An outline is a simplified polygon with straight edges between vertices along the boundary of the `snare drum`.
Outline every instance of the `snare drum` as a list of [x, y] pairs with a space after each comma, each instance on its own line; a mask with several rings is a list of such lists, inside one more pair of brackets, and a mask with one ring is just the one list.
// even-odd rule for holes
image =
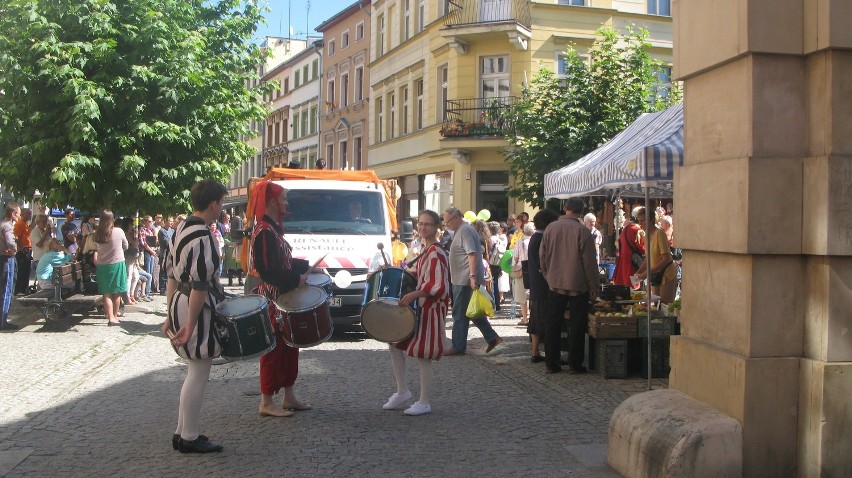
[[371, 301], [363, 307], [361, 315], [361, 326], [367, 335], [381, 342], [392, 343], [403, 341], [414, 335], [417, 325], [417, 314], [412, 307], [400, 306], [396, 298], [379, 298]]
[[365, 293], [362, 305], [366, 306], [368, 303], [377, 298], [401, 298], [407, 293], [414, 291], [416, 287], [417, 281], [415, 277], [405, 269], [398, 267], [390, 267], [378, 270], [371, 275], [367, 280], [365, 289]]
[[268, 314], [268, 302], [265, 297], [258, 295], [248, 295], [226, 300], [217, 304], [215, 311], [217, 318], [215, 322], [219, 334], [222, 351], [221, 356], [225, 359], [230, 361], [252, 359], [271, 351], [276, 345], [274, 332]]
[[279, 295], [275, 302], [280, 313], [279, 324], [284, 342], [292, 347], [303, 348], [318, 345], [329, 339], [333, 332], [333, 325], [330, 313], [328, 301], [329, 295], [322, 287], [311, 285], [305, 285], [283, 294]]
[[332, 280], [327, 274], [321, 273], [311, 273], [306, 276], [306, 284], [311, 285], [318, 286], [328, 290]]

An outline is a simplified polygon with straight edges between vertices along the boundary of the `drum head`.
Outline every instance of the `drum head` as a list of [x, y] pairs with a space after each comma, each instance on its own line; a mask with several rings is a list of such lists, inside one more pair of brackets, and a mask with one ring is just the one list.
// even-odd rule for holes
[[308, 285], [321, 286], [325, 286], [331, 283], [331, 279], [328, 275], [321, 273], [313, 273], [307, 275], [306, 284]]
[[316, 308], [328, 300], [328, 293], [321, 287], [313, 285], [305, 285], [283, 294], [279, 295], [275, 302], [277, 307], [281, 310], [288, 312], [299, 312]]
[[267, 303], [267, 299], [263, 296], [251, 294], [246, 296], [228, 299], [217, 304], [215, 310], [218, 315], [230, 318], [241, 317], [255, 312], [264, 308]]
[[361, 316], [361, 322], [362, 328], [366, 334], [375, 339], [383, 342], [392, 343], [404, 340], [412, 336], [416, 329], [417, 320], [414, 310], [410, 307], [400, 306], [397, 299], [391, 299], [380, 298], [371, 301], [364, 307]]

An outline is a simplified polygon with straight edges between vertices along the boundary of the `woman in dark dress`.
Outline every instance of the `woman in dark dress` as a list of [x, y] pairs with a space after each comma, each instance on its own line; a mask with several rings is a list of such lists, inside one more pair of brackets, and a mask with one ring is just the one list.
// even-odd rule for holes
[[529, 319], [527, 331], [531, 338], [531, 361], [537, 364], [545, 359], [540, 355], [539, 346], [542, 335], [545, 329], [545, 320], [547, 316], [547, 311], [546, 307], [549, 287], [540, 269], [540, 263], [539, 250], [544, 231], [547, 226], [558, 218], [557, 213], [548, 209], [540, 210], [532, 219], [535, 227], [535, 233], [531, 236], [528, 247], [529, 291]]

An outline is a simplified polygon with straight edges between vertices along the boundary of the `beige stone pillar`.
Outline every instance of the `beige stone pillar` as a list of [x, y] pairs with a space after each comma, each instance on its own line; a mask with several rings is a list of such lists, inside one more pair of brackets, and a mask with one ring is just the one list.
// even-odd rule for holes
[[685, 84], [685, 165], [675, 173], [678, 240], [686, 252], [683, 288], [682, 336], [673, 338], [670, 387], [723, 412], [742, 423], [743, 476], [851, 476], [852, 468], [852, 254], [852, 0], [675, 0], [675, 73]]

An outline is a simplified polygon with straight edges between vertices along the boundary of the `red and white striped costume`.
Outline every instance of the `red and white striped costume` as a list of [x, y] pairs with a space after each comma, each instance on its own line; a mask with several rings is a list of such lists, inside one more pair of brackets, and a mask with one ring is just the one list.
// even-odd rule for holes
[[428, 296], [420, 300], [420, 318], [416, 332], [411, 338], [394, 345], [399, 349], [405, 351], [408, 356], [435, 360], [439, 360], [443, 353], [444, 330], [445, 320], [448, 312], [449, 296], [450, 292], [448, 276], [449, 272], [448, 257], [446, 251], [437, 244], [432, 244], [417, 262], [413, 273], [417, 279], [417, 290], [427, 291]]

